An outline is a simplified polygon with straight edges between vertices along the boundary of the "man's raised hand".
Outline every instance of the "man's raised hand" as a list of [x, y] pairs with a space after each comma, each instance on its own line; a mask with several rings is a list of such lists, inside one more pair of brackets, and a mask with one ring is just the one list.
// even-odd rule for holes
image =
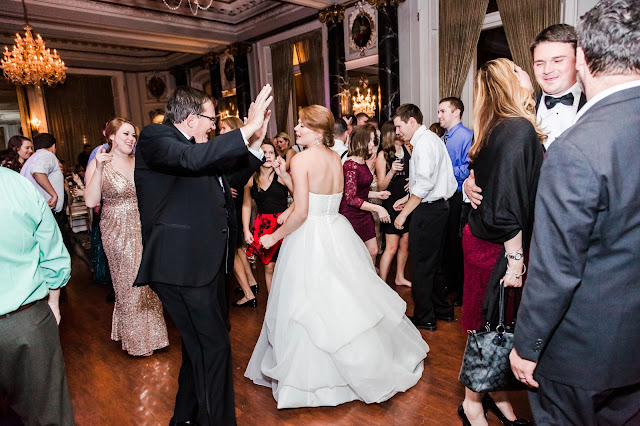
[[250, 106], [247, 119], [243, 128], [245, 132], [245, 137], [250, 140], [254, 133], [260, 130], [266, 117], [266, 112], [273, 99], [270, 95], [272, 91], [272, 87], [267, 83], [262, 89], [254, 101]]

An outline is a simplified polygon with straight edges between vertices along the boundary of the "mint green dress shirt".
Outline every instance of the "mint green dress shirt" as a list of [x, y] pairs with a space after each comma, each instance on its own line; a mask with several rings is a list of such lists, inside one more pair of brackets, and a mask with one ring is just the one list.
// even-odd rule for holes
[[0, 315], [15, 311], [21, 306], [47, 297], [50, 289], [56, 289], [65, 285], [70, 277], [70, 257], [64, 245], [60, 231], [49, 207], [34, 185], [14, 171], [0, 167]]

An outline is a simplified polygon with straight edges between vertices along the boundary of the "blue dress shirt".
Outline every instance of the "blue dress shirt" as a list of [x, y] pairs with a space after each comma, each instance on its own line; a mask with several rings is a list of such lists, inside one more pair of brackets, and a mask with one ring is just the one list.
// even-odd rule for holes
[[452, 162], [454, 174], [457, 182], [457, 191], [462, 191], [462, 186], [464, 181], [469, 175], [469, 164], [470, 162], [468, 153], [472, 143], [473, 137], [473, 131], [465, 126], [460, 122], [452, 128], [446, 131], [441, 140], [446, 141], [446, 148]]

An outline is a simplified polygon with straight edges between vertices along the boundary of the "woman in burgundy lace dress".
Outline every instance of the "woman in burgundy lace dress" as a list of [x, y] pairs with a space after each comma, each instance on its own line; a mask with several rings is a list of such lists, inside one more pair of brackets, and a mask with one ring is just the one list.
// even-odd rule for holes
[[374, 220], [371, 212], [377, 212], [382, 223], [389, 223], [391, 217], [384, 207], [368, 202], [369, 198], [387, 199], [390, 195], [390, 191], [369, 191], [373, 176], [365, 161], [370, 155], [370, 145], [375, 145], [376, 132], [374, 126], [366, 124], [355, 128], [351, 134], [349, 146], [349, 156], [343, 165], [344, 181], [344, 194], [340, 205], [339, 212], [348, 219], [357, 234], [364, 242], [375, 264], [378, 251]]

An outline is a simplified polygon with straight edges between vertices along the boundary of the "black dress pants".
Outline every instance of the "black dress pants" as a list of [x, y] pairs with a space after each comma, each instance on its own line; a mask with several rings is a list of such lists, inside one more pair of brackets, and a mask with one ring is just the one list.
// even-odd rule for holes
[[529, 392], [529, 399], [532, 412], [537, 425], [579, 425], [584, 426], [609, 425], [613, 426], [626, 425], [640, 425], [640, 383], [619, 388], [597, 391], [577, 388], [550, 380], [536, 373], [535, 378], [540, 385], [539, 389]]
[[449, 291], [457, 291], [458, 297], [462, 297], [462, 293], [464, 280], [464, 269], [461, 232], [460, 224], [461, 220], [462, 204], [462, 193], [457, 191], [449, 200], [449, 214], [446, 227], [446, 232], [443, 257], [443, 265], [446, 277], [447, 286]]
[[172, 421], [194, 421], [203, 426], [223, 426], [236, 424], [231, 359], [231, 351], [224, 310], [225, 300], [224, 264], [212, 283], [201, 287], [190, 287], [153, 283], [150, 286], [157, 294], [176, 326], [182, 338], [183, 358], [178, 380], [179, 386]]
[[413, 212], [409, 233], [409, 248], [411, 255], [413, 269], [412, 282], [412, 294], [414, 301], [414, 320], [424, 323], [436, 321], [435, 315], [453, 316], [453, 308], [448, 304], [442, 283], [436, 283], [435, 276], [441, 260], [443, 241], [449, 210], [448, 203], [445, 199], [431, 203], [422, 202]]

